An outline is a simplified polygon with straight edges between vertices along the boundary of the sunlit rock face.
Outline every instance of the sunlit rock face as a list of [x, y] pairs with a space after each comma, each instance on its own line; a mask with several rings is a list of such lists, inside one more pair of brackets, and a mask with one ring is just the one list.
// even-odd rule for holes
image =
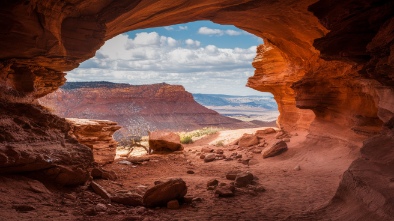
[[[389, 220], [393, 218], [393, 158], [388, 157], [393, 155], [394, 77], [394, 48], [393, 44], [394, 18], [394, 4], [390, 1], [345, 0], [267, 1], [248, 0], [198, 1], [150, 1], [146, 0], [132, 1], [127, 0], [83, 1], [32, 1], [1, 1], [0, 6], [0, 82], [3, 102], [24, 102], [28, 104], [37, 98], [53, 91], [64, 82], [64, 71], [73, 69], [81, 62], [93, 56], [96, 50], [107, 40], [128, 30], [167, 25], [206, 19], [222, 24], [231, 24], [263, 38], [266, 44], [258, 48], [257, 56], [253, 64], [256, 69], [255, 75], [248, 81], [248, 86], [259, 90], [272, 92], [277, 100], [280, 113], [279, 123], [285, 130], [310, 129], [309, 139], [318, 139], [323, 136], [344, 141], [356, 147], [362, 147], [362, 141], [367, 140], [361, 150], [362, 157], [354, 162], [344, 176], [333, 202], [326, 208], [313, 214], [329, 219], [350, 220], [363, 216], [367, 220]], [[12, 113], [10, 105], [4, 105], [5, 113], [15, 118], [25, 116], [20, 112]], [[20, 127], [21, 134], [30, 133], [28, 128]], [[1, 128], [7, 128], [7, 121], [1, 121]], [[374, 171], [384, 171], [373, 175], [369, 172], [372, 167]], [[45, 151], [31, 145], [32, 150]], [[8, 158], [13, 151], [4, 153]]]

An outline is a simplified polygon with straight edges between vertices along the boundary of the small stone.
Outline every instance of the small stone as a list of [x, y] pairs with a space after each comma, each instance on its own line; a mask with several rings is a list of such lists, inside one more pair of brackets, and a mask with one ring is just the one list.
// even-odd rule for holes
[[215, 152], [218, 154], [223, 154], [225, 152], [221, 149], [217, 149]]
[[216, 154], [212, 153], [207, 155], [206, 155], [204, 159], [204, 162], [211, 162], [215, 160], [216, 156]]
[[251, 151], [255, 154], [260, 154], [262, 151], [262, 149], [258, 148], [256, 148]]
[[207, 190], [213, 190], [217, 187], [215, 186], [209, 186], [208, 185]]
[[200, 197], [196, 197], [191, 200], [195, 202], [200, 202], [204, 200]]
[[255, 136], [259, 137], [257, 138], [262, 138], [266, 135], [269, 134], [276, 133], [276, 130], [272, 128], [267, 128], [263, 130], [258, 130], [255, 132]]
[[127, 165], [131, 165], [132, 163], [126, 160], [121, 160], [123, 161], [119, 161], [118, 164]]
[[283, 138], [282, 140], [285, 142], [290, 142], [290, 138]]
[[227, 185], [225, 186], [221, 186], [216, 189], [215, 194], [216, 194], [220, 197], [230, 197], [234, 196], [234, 192], [235, 190], [234, 186]]
[[16, 210], [18, 212], [28, 212], [34, 210], [36, 210], [36, 208], [30, 205], [13, 205], [12, 208]]
[[154, 185], [158, 185], [164, 182], [162, 181], [154, 181]]
[[196, 173], [192, 170], [189, 170], [188, 169], [187, 174], [193, 174]]
[[205, 159], [205, 155], [204, 154], [200, 154], [200, 159]]
[[170, 209], [179, 209], [180, 206], [178, 200], [172, 200], [168, 202], [167, 203], [167, 208]]
[[100, 196], [105, 199], [110, 199], [111, 197], [109, 193], [100, 185], [98, 184], [94, 181], [92, 181], [90, 185], [94, 191], [94, 192]]
[[130, 206], [141, 206], [142, 204], [142, 196], [138, 194], [134, 193], [129, 193], [127, 194], [119, 194], [111, 197], [111, 201], [117, 203]]
[[203, 147], [201, 150], [201, 152], [206, 153], [210, 153], [214, 151], [212, 148], [208, 147]]
[[244, 134], [239, 140], [238, 145], [241, 147], [250, 147], [258, 144], [259, 142], [258, 137], [253, 134]]
[[85, 215], [90, 216], [96, 216], [97, 214], [96, 210], [94, 209], [96, 208], [88, 208], [85, 212], [84, 211]]
[[235, 180], [237, 176], [238, 173], [240, 173], [240, 171], [229, 171], [226, 175], [226, 179], [231, 180]]
[[226, 186], [228, 184], [224, 183], [219, 183], [219, 186]]
[[73, 194], [64, 194], [64, 198], [72, 200], [76, 200], [78, 198]]
[[207, 187], [212, 186], [217, 186], [219, 182], [217, 179], [212, 179], [207, 182]]
[[297, 171], [301, 170], [300, 166], [298, 164], [295, 168], [294, 166], [294, 170]]
[[236, 178], [235, 181], [235, 186], [238, 187], [244, 187], [252, 183], [253, 179], [253, 174], [252, 174], [248, 172], [240, 172], [242, 173], [238, 173]]
[[101, 203], [98, 203], [95, 207], [95, 211], [98, 212], [105, 212], [107, 210], [107, 206]]

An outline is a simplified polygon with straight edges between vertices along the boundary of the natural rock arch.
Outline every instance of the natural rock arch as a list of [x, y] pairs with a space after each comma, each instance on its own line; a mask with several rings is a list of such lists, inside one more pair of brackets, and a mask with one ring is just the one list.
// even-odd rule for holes
[[[62, 119], [50, 116], [31, 104], [37, 98], [54, 91], [65, 82], [63, 71], [67, 71], [77, 67], [79, 63], [93, 56], [96, 50], [107, 40], [123, 32], [135, 29], [168, 25], [206, 19], [221, 24], [231, 24], [265, 39], [265, 45], [259, 47], [256, 58], [253, 64], [256, 69], [255, 75], [249, 79], [248, 86], [259, 90], [273, 93], [278, 103], [280, 114], [279, 123], [286, 131], [298, 128], [310, 129], [310, 140], [323, 136], [330, 137], [355, 146], [361, 146], [364, 139], [377, 135], [367, 141], [361, 151], [363, 158], [356, 160], [345, 174], [337, 195], [331, 205], [335, 207], [341, 203], [339, 199], [353, 201], [360, 213], [372, 219], [389, 219], [393, 217], [392, 206], [393, 191], [385, 187], [392, 184], [378, 184], [375, 180], [390, 180], [394, 172], [393, 130], [394, 102], [393, 79], [394, 63], [393, 54], [394, 4], [387, 1], [362, 1], [350, 0], [262, 1], [256, 0], [190, 1], [184, 0], [175, 2], [142, 0], [134, 1], [123, 0], [87, 1], [70, 0], [64, 1], [10, 1], [0, 2], [0, 52], [0, 82], [2, 105], [2, 127], [5, 132], [0, 138], [1, 145], [6, 151], [1, 152], [1, 171], [46, 170], [54, 166], [44, 158], [36, 161], [30, 159], [46, 150], [35, 140], [27, 142], [27, 137], [32, 131], [29, 122], [35, 121], [42, 139], [55, 142], [51, 148], [58, 157], [56, 164], [60, 169], [55, 171], [44, 171], [44, 175], [52, 174], [58, 182], [65, 182], [67, 175], [90, 165], [77, 159], [89, 155], [85, 150], [75, 150], [75, 142], [66, 135], [69, 129]], [[62, 155], [62, 148], [68, 149], [76, 156], [71, 162]], [[358, 168], [370, 168], [380, 173], [372, 175]], [[26, 142], [32, 144], [27, 149], [20, 146]], [[56, 128], [56, 136], [46, 132]], [[47, 119], [41, 126], [38, 119]], [[37, 114], [26, 114], [23, 109]], [[373, 197], [365, 191], [374, 192]], [[63, 124], [53, 124], [54, 120]], [[61, 165], [73, 165], [68, 168]], [[354, 180], [363, 180], [361, 184]]]

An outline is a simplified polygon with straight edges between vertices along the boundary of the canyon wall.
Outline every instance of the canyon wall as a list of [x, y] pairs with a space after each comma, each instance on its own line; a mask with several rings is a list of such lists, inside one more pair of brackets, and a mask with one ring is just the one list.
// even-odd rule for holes
[[[4, 136], [0, 148], [3, 160], [32, 152], [41, 153], [49, 151], [38, 145], [38, 140], [28, 141], [29, 134], [38, 133], [22, 122], [34, 122], [41, 116], [49, 118], [47, 125], [34, 124], [40, 131], [41, 142], [52, 142], [52, 150], [65, 151], [74, 144], [73, 151], [80, 157], [91, 158], [85, 148], [76, 144], [66, 136], [67, 124], [52, 125], [53, 119], [60, 119], [52, 115], [44, 114], [40, 108], [31, 104], [37, 98], [54, 91], [64, 83], [64, 72], [77, 67], [79, 63], [93, 56], [95, 52], [105, 41], [123, 32], [135, 29], [168, 25], [198, 20], [209, 20], [222, 24], [232, 24], [257, 36], [264, 38], [265, 45], [258, 48], [258, 54], [253, 64], [256, 69], [255, 75], [248, 81], [248, 86], [259, 90], [272, 92], [277, 100], [280, 113], [279, 123], [285, 130], [310, 129], [309, 139], [318, 139], [322, 136], [340, 140], [357, 148], [361, 147], [360, 156], [345, 173], [336, 196], [328, 206], [311, 215], [337, 220], [356, 220], [362, 217], [366, 220], [389, 220], [394, 218], [393, 188], [394, 166], [393, 150], [394, 106], [394, 34], [394, 3], [390, 1], [344, 0], [267, 1], [253, 0], [190, 1], [184, 0], [174, 2], [142, 0], [134, 1], [123, 0], [87, 1], [74, 0], [19, 1], [1, 1], [0, 7], [0, 86], [3, 110], [1, 125], [2, 131], [17, 131], [15, 135]], [[38, 165], [21, 167], [18, 160], [4, 160], [0, 165], [3, 171], [43, 170], [49, 167], [45, 160], [38, 160]], [[22, 111], [13, 111], [24, 107], [39, 111], [40, 115], [29, 115]], [[77, 159], [73, 157], [75, 165], [85, 168]], [[61, 159], [55, 168], [63, 168]], [[53, 135], [51, 127], [58, 132]], [[347, 208], [340, 213], [338, 208]], [[22, 121], [14, 120], [20, 118], [28, 120]]]
[[185, 131], [189, 131], [211, 126], [215, 127], [232, 128], [259, 127], [259, 125], [222, 116], [215, 111], [206, 108], [195, 101], [191, 93], [185, 91], [184, 86], [167, 84], [139, 85], [119, 84], [107, 82], [69, 82], [60, 89], [53, 93], [39, 99], [39, 103], [51, 109], [53, 113], [61, 117], [91, 119], [105, 119], [117, 122], [122, 128], [115, 134], [115, 138], [119, 139], [124, 136], [135, 135], [143, 136], [148, 134], [147, 131], [160, 130]]

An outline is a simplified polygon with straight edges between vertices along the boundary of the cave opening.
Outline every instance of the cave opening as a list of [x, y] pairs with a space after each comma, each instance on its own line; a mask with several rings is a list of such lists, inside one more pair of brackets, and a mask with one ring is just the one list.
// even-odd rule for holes
[[[356, 220], [393, 220], [393, 167], [393, 143], [394, 95], [392, 83], [393, 25], [394, 4], [388, 0], [379, 2], [346, 0], [266, 1], [243, 0], [207, 1], [110, 1], [49, 1], [4, 1], [0, 3], [0, 88], [2, 92], [0, 106], [0, 193], [2, 218], [8, 220], [52, 220], [59, 217], [69, 220], [145, 220]], [[36, 99], [54, 91], [65, 82], [64, 72], [75, 68], [94, 54], [105, 41], [129, 30], [177, 24], [205, 19], [222, 24], [232, 24], [259, 37], [264, 37], [264, 45], [257, 46], [257, 54], [252, 64], [256, 70], [246, 83], [252, 88], [273, 93], [281, 114], [278, 118], [280, 130], [253, 132], [238, 131], [240, 139], [232, 145], [221, 146], [220, 141], [230, 135], [223, 132], [166, 155], [153, 155], [135, 160], [117, 161], [97, 166], [91, 150], [100, 141], [112, 145], [110, 137], [119, 126], [110, 121], [92, 120], [81, 121], [59, 117], [37, 104]], [[181, 196], [154, 202], [156, 190], [169, 187], [178, 187], [166, 192], [170, 195], [175, 192]], [[74, 95], [86, 98], [88, 107], [98, 102], [94, 93], [87, 97], [77, 93]], [[272, 150], [280, 155], [266, 158], [265, 153]], [[244, 147], [258, 137], [259, 145]], [[107, 157], [106, 152], [95, 152], [96, 156]], [[191, 37], [188, 45], [197, 45]], [[165, 42], [170, 45], [173, 41], [167, 38]], [[242, 180], [248, 180], [248, 184], [243, 186]], [[128, 67], [123, 62], [120, 67]]]
[[[124, 142], [127, 137], [146, 136], [148, 131], [159, 130], [169, 130], [179, 132], [186, 132], [209, 127], [234, 129], [248, 127], [276, 126], [276, 121], [279, 114], [277, 104], [271, 93], [258, 91], [246, 86], [248, 77], [252, 77], [255, 69], [251, 65], [256, 55], [256, 46], [263, 43], [261, 38], [230, 25], [221, 25], [208, 21], [200, 21], [161, 27], [144, 29], [123, 33], [107, 41], [96, 53], [94, 57], [84, 62], [77, 68], [67, 73], [67, 82], [59, 91], [40, 99], [40, 103], [50, 108], [59, 116], [69, 118], [98, 119], [115, 121], [124, 128], [114, 133], [115, 140]], [[221, 116], [214, 114], [211, 110], [218, 112]]]

